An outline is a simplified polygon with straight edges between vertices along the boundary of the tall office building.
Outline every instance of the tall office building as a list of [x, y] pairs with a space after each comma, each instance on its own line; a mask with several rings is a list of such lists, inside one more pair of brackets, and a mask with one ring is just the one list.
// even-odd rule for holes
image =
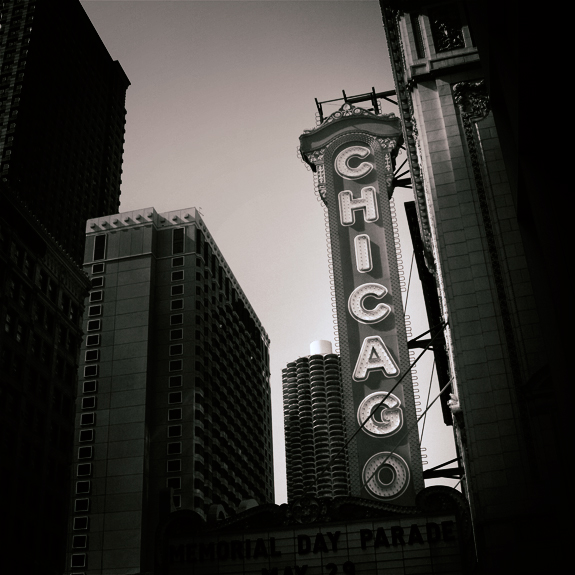
[[0, 178], [5, 181], [78, 264], [83, 263], [84, 227], [86, 219], [118, 212], [119, 206], [125, 113], [125, 95], [129, 82], [119, 63], [111, 58], [78, 0], [9, 0], [1, 4], [0, 78]]
[[[570, 281], [560, 279], [565, 272], [560, 234], [566, 230], [556, 223], [556, 208], [542, 192], [542, 165], [533, 149], [526, 154], [534, 160], [519, 163], [517, 121], [517, 55], [524, 45], [516, 40], [518, 5], [472, 2], [405, 2], [381, 0], [383, 15], [413, 181], [417, 219], [412, 208], [408, 208], [418, 264], [433, 275], [427, 285], [426, 303], [435, 298], [436, 315], [449, 322], [446, 334], [449, 368], [455, 395], [451, 403], [457, 447], [465, 473], [462, 485], [471, 507], [476, 548], [482, 573], [560, 572], [563, 565], [553, 563], [569, 546], [561, 529], [540, 532], [535, 547], [530, 533], [533, 525], [557, 525], [570, 520], [561, 516], [571, 493], [569, 464], [565, 456], [570, 418], [567, 412], [572, 391], [567, 373], [564, 309], [567, 299], [560, 295]], [[541, 141], [534, 134], [530, 141]]]
[[332, 497], [350, 495], [348, 462], [345, 450], [345, 423], [343, 409], [339, 355], [332, 353], [331, 343], [324, 340], [311, 343], [310, 355], [289, 363], [282, 373], [288, 499], [290, 503], [302, 496]]
[[78, 352], [81, 342], [81, 319], [89, 282], [81, 271], [22, 205], [8, 194], [1, 194], [0, 199], [0, 375], [0, 513], [3, 534], [0, 540], [0, 571], [4, 573], [62, 573], [65, 551], [71, 456], [74, 428], [74, 410], [78, 365]]
[[172, 510], [192, 510], [206, 517], [213, 508], [230, 514], [247, 498], [263, 503], [273, 501], [272, 437], [269, 373], [268, 336], [197, 211], [193, 208], [160, 214], [151, 208], [88, 220], [84, 269], [92, 281], [84, 327], [87, 334], [81, 352], [81, 381], [78, 388], [73, 495], [67, 572], [105, 573], [153, 573], [156, 537], [162, 518]]

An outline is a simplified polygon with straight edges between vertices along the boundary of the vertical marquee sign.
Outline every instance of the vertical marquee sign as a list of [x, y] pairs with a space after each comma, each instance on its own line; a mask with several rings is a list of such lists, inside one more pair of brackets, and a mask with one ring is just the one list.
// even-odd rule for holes
[[[389, 202], [395, 157], [402, 139], [400, 120], [392, 115], [376, 115], [347, 103], [314, 130], [306, 131], [300, 138], [300, 154], [316, 173], [319, 191], [328, 209], [342, 371], [342, 384], [348, 436], [356, 432], [361, 423], [377, 410], [350, 444], [348, 451], [352, 495], [392, 502], [399, 505], [414, 505], [415, 494], [424, 487], [413, 392], [397, 263]], [[403, 375], [402, 381], [386, 399], [383, 407], [377, 407]]]

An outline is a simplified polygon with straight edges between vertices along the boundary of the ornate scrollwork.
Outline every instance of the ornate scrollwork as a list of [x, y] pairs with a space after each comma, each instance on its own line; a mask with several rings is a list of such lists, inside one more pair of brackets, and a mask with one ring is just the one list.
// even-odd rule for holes
[[294, 522], [302, 524], [313, 523], [325, 518], [326, 513], [325, 502], [311, 496], [303, 496], [299, 498], [292, 504], [290, 509], [292, 518]]
[[321, 164], [323, 165], [324, 159], [325, 148], [324, 148], [310, 152], [306, 154], [307, 161], [316, 165]]
[[461, 82], [454, 85], [453, 89], [454, 99], [463, 114], [467, 116], [471, 121], [476, 122], [484, 118], [488, 115], [490, 110], [489, 97], [483, 80], [472, 82]]

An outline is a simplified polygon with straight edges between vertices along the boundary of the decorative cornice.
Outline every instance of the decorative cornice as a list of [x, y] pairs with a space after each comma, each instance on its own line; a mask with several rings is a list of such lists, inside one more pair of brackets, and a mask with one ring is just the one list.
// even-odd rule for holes
[[428, 213], [422, 174], [417, 152], [417, 130], [414, 117], [410, 90], [404, 79], [405, 66], [398, 23], [400, 12], [393, 9], [382, 3], [382, 14], [397, 94], [409, 165], [411, 174], [417, 212], [424, 249], [425, 262], [429, 270], [435, 275], [435, 263], [433, 254], [431, 225]]
[[331, 498], [318, 498], [306, 495], [288, 504], [276, 505], [270, 503], [251, 508], [238, 514], [214, 523], [207, 523], [198, 515], [189, 511], [177, 511], [166, 516], [166, 524], [180, 517], [186, 517], [191, 528], [203, 533], [217, 533], [251, 529], [293, 527], [339, 521], [349, 521], [379, 519], [430, 514], [442, 514], [453, 513], [463, 518], [467, 518], [468, 511], [467, 502], [461, 493], [450, 487], [434, 486], [423, 489], [416, 495], [416, 505], [412, 507], [395, 505], [370, 499], [350, 496]]
[[386, 118], [393, 119], [397, 117], [393, 113], [387, 114], [375, 114], [363, 108], [353, 106], [353, 105], [346, 102], [341, 107], [341, 108], [326, 118], [324, 120], [320, 125], [313, 129], [309, 130], [304, 130], [303, 133], [307, 135], [315, 133], [319, 131], [329, 124], [351, 117], [366, 117], [380, 120]]

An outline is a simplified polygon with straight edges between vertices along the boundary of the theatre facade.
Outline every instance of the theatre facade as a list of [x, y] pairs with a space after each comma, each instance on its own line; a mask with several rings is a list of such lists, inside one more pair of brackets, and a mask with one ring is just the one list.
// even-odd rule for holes
[[269, 504], [255, 507], [233, 517], [214, 523], [206, 522], [192, 511], [183, 510], [167, 515], [158, 533], [156, 554], [158, 574], [165, 575], [319, 575], [352, 574], [365, 575], [421, 573], [446, 574], [465, 573], [472, 554], [470, 524], [466, 502], [460, 493], [448, 487], [429, 487], [418, 494], [415, 507], [392, 505], [354, 497], [326, 498], [302, 498], [290, 505]]

